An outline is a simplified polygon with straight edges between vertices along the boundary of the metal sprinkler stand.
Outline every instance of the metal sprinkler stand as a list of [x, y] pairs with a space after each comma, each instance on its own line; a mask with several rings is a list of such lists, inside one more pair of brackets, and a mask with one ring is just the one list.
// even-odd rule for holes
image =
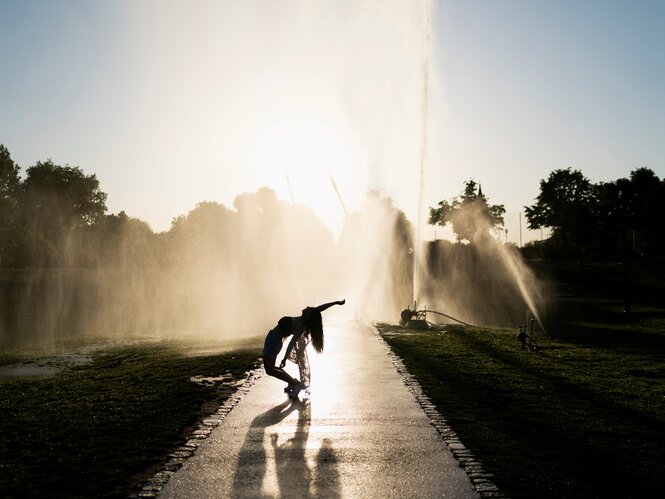
[[403, 310], [400, 315], [400, 326], [412, 329], [429, 329], [431, 324], [427, 319], [427, 313], [430, 313], [442, 316], [467, 326], [473, 327], [472, 325], [444, 313], [425, 309], [421, 310], [417, 310], [416, 304], [414, 301], [414, 309], [412, 310], [408, 308]]
[[427, 310], [420, 310], [420, 311], [416, 309], [416, 304], [414, 301], [414, 309], [412, 310], [408, 308], [402, 311], [400, 315], [400, 325], [407, 328], [412, 329], [429, 329], [429, 324], [426, 318]]
[[517, 337], [521, 343], [522, 349], [535, 350], [538, 348], [538, 344], [534, 336], [534, 324], [537, 320], [531, 317], [530, 322], [530, 327], [529, 334], [527, 334], [527, 324], [520, 324], [518, 328], [518, 332]]

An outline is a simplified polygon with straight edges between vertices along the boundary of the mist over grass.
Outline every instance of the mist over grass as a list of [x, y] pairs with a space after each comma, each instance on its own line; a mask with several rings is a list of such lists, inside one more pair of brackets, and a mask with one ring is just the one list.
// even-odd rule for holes
[[[50, 347], [67, 338], [129, 339], [139, 337], [176, 338], [189, 336], [217, 339], [263, 334], [283, 315], [298, 315], [304, 307], [344, 297], [349, 301], [344, 313], [376, 320], [398, 321], [400, 311], [413, 303], [414, 240], [412, 224], [391, 200], [375, 192], [369, 193], [361, 210], [348, 214], [338, 241], [309, 208], [280, 200], [272, 190], [265, 188], [238, 196], [231, 208], [215, 202], [202, 202], [187, 214], [174, 219], [170, 231], [155, 234], [146, 223], [123, 214], [107, 216], [100, 222], [70, 231], [51, 248], [53, 255], [50, 266], [0, 270], [0, 322], [1, 344], [7, 348]], [[523, 316], [527, 308], [513, 276], [490, 250], [478, 250], [472, 246], [430, 242], [421, 280], [423, 304], [459, 315], [472, 323], [507, 323]], [[497, 251], [503, 246], [495, 241], [493, 248]], [[536, 286], [532, 278], [527, 285]]]
[[544, 328], [548, 304], [547, 298], [551, 292], [546, 284], [537, 277], [528, 266], [518, 249], [489, 237], [471, 244], [457, 244], [444, 240], [424, 242], [426, 262], [423, 266], [427, 274], [420, 278], [424, 288], [422, 294], [426, 299], [427, 308], [444, 312], [468, 323], [482, 325], [516, 326], [536, 317]]
[[[326, 226], [307, 208], [278, 200], [274, 191], [261, 189], [255, 193], [237, 196], [232, 209], [217, 203], [203, 202], [186, 215], [176, 218], [168, 232], [155, 235], [145, 223], [122, 214], [108, 216], [103, 222], [71, 232], [54, 249], [56, 266], [2, 270], [0, 276], [2, 343], [10, 348], [39, 344], [44, 346], [67, 337], [125, 337], [142, 336], [175, 337], [186, 335], [224, 338], [261, 334], [284, 315], [298, 315], [304, 307], [355, 293], [381, 296], [362, 312], [379, 313], [381, 307], [389, 317], [400, 300], [395, 300], [392, 279], [380, 279], [385, 272], [410, 273], [408, 264], [399, 269], [388, 264], [395, 259], [394, 253], [408, 254], [410, 243], [393, 244], [392, 220], [399, 213], [389, 202], [377, 196], [368, 198], [366, 214], [353, 214], [337, 244]], [[363, 268], [374, 268], [376, 288], [369, 291], [354, 289], [353, 284], [364, 281]], [[402, 214], [402, 238], [406, 237], [408, 224]], [[378, 227], [385, 227], [379, 239], [373, 237]]]

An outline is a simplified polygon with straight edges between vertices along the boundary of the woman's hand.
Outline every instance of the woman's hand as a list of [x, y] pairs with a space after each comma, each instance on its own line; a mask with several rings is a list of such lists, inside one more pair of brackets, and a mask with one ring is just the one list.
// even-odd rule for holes
[[284, 368], [286, 364], [286, 358], [284, 358], [281, 362], [279, 366], [280, 368]]
[[339, 305], [344, 305], [345, 303], [345, 299], [335, 302]]

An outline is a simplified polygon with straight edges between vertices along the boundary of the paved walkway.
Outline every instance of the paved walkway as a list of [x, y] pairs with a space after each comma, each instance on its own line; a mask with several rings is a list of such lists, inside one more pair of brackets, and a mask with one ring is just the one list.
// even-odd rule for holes
[[[310, 353], [312, 373], [311, 398], [291, 403], [282, 390], [283, 382], [264, 375], [259, 380], [165, 486], [160, 497], [168, 498], [285, 497], [444, 497], [457, 498], [478, 497], [467, 476], [444, 443], [388, 358], [385, 346], [371, 329], [352, 322], [329, 323], [325, 321], [326, 346], [323, 354]], [[293, 364], [289, 372], [298, 373]]]

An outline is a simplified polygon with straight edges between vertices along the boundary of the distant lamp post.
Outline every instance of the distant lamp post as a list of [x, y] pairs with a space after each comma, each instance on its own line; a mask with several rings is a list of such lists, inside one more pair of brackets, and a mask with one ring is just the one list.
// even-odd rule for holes
[[505, 243], [507, 243], [508, 233], [508, 229], [504, 229], [505, 233]]

